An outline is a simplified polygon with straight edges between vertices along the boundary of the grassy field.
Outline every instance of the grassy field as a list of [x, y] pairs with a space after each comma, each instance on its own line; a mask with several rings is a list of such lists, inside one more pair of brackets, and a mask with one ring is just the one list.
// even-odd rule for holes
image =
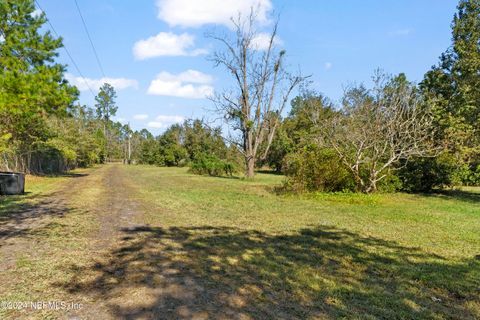
[[[231, 178], [216, 178], [190, 175], [185, 168], [164, 168], [116, 165], [88, 171], [86, 177], [35, 178], [27, 184], [32, 193], [14, 200], [0, 200], [0, 218], [16, 207], [37, 201], [42, 194], [55, 199], [55, 190], [75, 180], [82, 181], [82, 187], [64, 201], [68, 206], [66, 213], [42, 225], [43, 232], [28, 232], [28, 241], [49, 243], [35, 257], [15, 254], [16, 268], [6, 270], [9, 276], [17, 272], [23, 286], [38, 285], [38, 292], [23, 289], [13, 283], [2, 288], [6, 290], [0, 300], [10, 300], [21, 294], [21, 299], [42, 299], [48, 291], [48, 298], [67, 298], [87, 304], [100, 299], [105, 305], [99, 309], [114, 318], [146, 318], [305, 319], [480, 319], [480, 192], [474, 188], [428, 195], [390, 194], [367, 195], [341, 194], [277, 195], [275, 189], [284, 179], [278, 175], [258, 174], [254, 181]], [[75, 254], [62, 253], [50, 254], [50, 249], [67, 248]], [[39, 285], [30, 276], [47, 272]], [[95, 318], [95, 313], [72, 313], [82, 318]], [[59, 313], [46, 312], [41, 315], [55, 318]], [[4, 311], [4, 317], [19, 315]]]

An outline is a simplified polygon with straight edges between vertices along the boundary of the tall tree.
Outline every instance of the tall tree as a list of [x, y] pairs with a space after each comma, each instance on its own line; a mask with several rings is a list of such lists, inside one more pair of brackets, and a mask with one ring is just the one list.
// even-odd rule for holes
[[47, 19], [43, 13], [38, 15], [34, 14], [35, 8], [33, 0], [2, 0], [0, 6], [0, 137], [3, 141], [4, 149], [8, 149], [9, 154], [13, 155], [15, 167], [19, 170], [28, 170], [36, 143], [46, 141], [50, 135], [45, 122], [49, 115], [65, 116], [68, 107], [75, 101], [78, 95], [78, 90], [74, 87], [70, 86], [63, 76], [64, 66], [54, 62], [57, 55], [56, 50], [62, 47], [62, 40], [54, 38], [49, 31], [42, 33], [41, 29]]
[[278, 21], [274, 25], [272, 32], [266, 37], [257, 29], [255, 12], [253, 9], [248, 17], [240, 17], [231, 20], [235, 31], [232, 39], [227, 35], [210, 35], [223, 45], [224, 50], [216, 52], [212, 58], [216, 66], [222, 66], [232, 75], [234, 83], [233, 89], [217, 95], [213, 98], [218, 110], [233, 130], [240, 133], [238, 139], [231, 139], [237, 145], [243, 154], [245, 163], [245, 177], [253, 177], [256, 162], [260, 155], [261, 146], [265, 143], [263, 156], [268, 153], [278, 125], [280, 116], [285, 107], [291, 92], [304, 79], [299, 76], [291, 76], [284, 67], [285, 50], [279, 50], [277, 46], [277, 31]]
[[440, 139], [447, 150], [458, 155], [460, 159], [468, 162], [480, 155], [480, 92], [478, 88], [480, 88], [480, 0], [461, 0], [458, 5], [458, 11], [454, 17], [452, 25], [452, 46], [440, 58], [440, 63], [427, 72], [421, 86], [424, 93], [433, 109], [436, 116], [436, 125], [439, 129]]
[[109, 129], [112, 117], [115, 116], [118, 109], [115, 102], [116, 97], [116, 93], [114, 87], [108, 83], [104, 83], [101, 88], [99, 92], [95, 98], [96, 104], [95, 103], [97, 118], [103, 121], [104, 134], [105, 138], [105, 150], [106, 158], [108, 161], [109, 153], [109, 146], [110, 142]]

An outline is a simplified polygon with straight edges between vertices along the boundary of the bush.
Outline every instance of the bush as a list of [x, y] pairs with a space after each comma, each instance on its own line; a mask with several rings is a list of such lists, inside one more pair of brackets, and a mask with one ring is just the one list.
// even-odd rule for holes
[[435, 158], [417, 158], [409, 160], [398, 172], [398, 176], [402, 182], [402, 190], [409, 192], [429, 192], [436, 188], [441, 188], [455, 185], [459, 183], [458, 170], [457, 162], [453, 155], [445, 153]]
[[193, 160], [191, 164], [190, 172], [201, 175], [220, 176], [226, 175], [231, 177], [235, 171], [235, 166], [233, 163], [220, 159], [214, 155], [200, 155]]
[[480, 164], [473, 163], [471, 164], [464, 164], [457, 169], [454, 175], [454, 178], [455, 182], [459, 182], [463, 185], [470, 186], [479, 186], [480, 184]]
[[393, 174], [392, 172], [388, 172], [386, 177], [378, 182], [378, 191], [385, 193], [392, 193], [401, 190], [403, 190], [403, 185], [402, 181], [398, 176]]
[[290, 154], [285, 157], [284, 170], [287, 176], [286, 187], [295, 191], [320, 191], [324, 192], [347, 191], [353, 191], [355, 186], [354, 182], [350, 174], [341, 162], [334, 150], [326, 148], [321, 148], [315, 145], [310, 145], [297, 152]]

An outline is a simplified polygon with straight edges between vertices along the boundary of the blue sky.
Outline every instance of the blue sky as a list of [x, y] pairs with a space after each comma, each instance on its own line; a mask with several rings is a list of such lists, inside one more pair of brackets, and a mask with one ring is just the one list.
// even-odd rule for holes
[[[450, 26], [457, 4], [457, 0], [296, 0], [144, 0], [140, 1], [114, 0], [77, 0], [96, 48], [106, 76], [117, 89], [118, 119], [129, 123], [135, 129], [147, 128], [154, 133], [159, 133], [172, 123], [191, 117], [216, 118], [211, 112], [212, 104], [205, 96], [228, 85], [228, 77], [222, 69], [215, 68], [207, 58], [219, 45], [203, 35], [213, 28], [228, 30], [226, 26], [228, 18], [258, 2], [266, 32], [272, 14], [280, 14], [279, 34], [281, 46], [287, 51], [287, 62], [293, 70], [300, 68], [304, 74], [312, 74], [313, 88], [334, 100], [341, 98], [343, 86], [353, 82], [369, 82], [374, 69], [381, 68], [389, 73], [405, 72], [411, 81], [420, 81], [427, 70], [438, 61], [438, 57], [450, 44]], [[102, 76], [73, 0], [38, 0], [56, 30], [64, 39], [64, 43], [92, 89], [96, 92]], [[94, 104], [93, 96], [63, 50], [59, 50], [61, 63], [68, 64], [68, 78], [81, 89], [80, 103], [90, 106]]]

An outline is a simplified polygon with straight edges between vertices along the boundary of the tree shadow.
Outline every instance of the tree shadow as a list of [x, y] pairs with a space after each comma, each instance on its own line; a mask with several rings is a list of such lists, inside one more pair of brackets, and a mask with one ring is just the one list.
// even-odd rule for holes
[[45, 174], [37, 174], [37, 176], [47, 177], [51, 177], [53, 178], [57, 177], [76, 178], [80, 178], [85, 177], [89, 175], [88, 173], [79, 173], [69, 172], [65, 172], [63, 173]]
[[72, 293], [90, 296], [97, 301], [104, 301], [112, 317], [122, 319], [299, 319], [313, 318], [412, 319], [452, 318], [473, 319], [480, 315], [480, 261], [475, 259], [453, 262], [436, 255], [425, 253], [419, 249], [400, 246], [396, 243], [324, 226], [313, 227], [292, 234], [278, 235], [232, 228], [198, 227], [182, 228], [178, 227], [166, 228], [141, 226], [122, 230], [122, 238], [117, 248], [89, 267], [69, 266], [67, 271], [76, 274], [70, 281], [56, 283]]
[[[225, 179], [228, 180], [241, 180], [242, 178], [242, 177], [234, 175], [229, 176], [227, 175], [223, 175], [221, 176], [214, 176], [213, 178]], [[213, 177], [211, 176], [206, 176], [209, 177]]]
[[10, 238], [23, 237], [29, 237], [33, 231], [41, 227], [41, 221], [48, 216], [63, 216], [75, 210], [66, 205], [60, 192], [57, 192], [46, 195], [32, 194], [25, 196], [12, 197], [5, 202], [0, 202], [0, 247], [4, 245], [4, 241]]
[[469, 203], [480, 204], [480, 192], [476, 192], [464, 190], [435, 190], [435, 191], [431, 193], [421, 194], [423, 196], [430, 197], [434, 197], [446, 199], [451, 199], [459, 201], [461, 201]]
[[279, 176], [284, 176], [284, 173], [280, 172], [282, 171], [278, 171], [271, 169], [261, 169], [254, 171], [257, 173], [272, 175]]
[[[6, 196], [0, 196], [0, 247], [4, 245], [4, 241], [10, 238], [21, 237], [29, 237], [34, 230], [41, 228], [43, 218], [50, 216], [63, 216], [75, 210], [67, 205], [66, 196], [64, 189], [59, 191], [46, 193], [37, 193], [27, 192], [22, 195]], [[72, 178], [78, 178], [87, 176], [89, 174], [73, 173], [67, 173], [56, 176]]]

